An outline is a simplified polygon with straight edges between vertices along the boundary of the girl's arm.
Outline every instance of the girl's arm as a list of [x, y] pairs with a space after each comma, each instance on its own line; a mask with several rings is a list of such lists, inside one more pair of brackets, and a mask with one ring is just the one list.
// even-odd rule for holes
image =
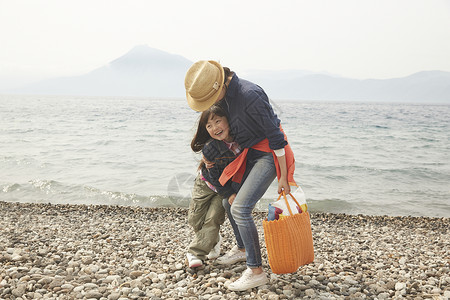
[[210, 161], [205, 158], [205, 156], [202, 156], [202, 162], [206, 165], [204, 166], [208, 169], [213, 168], [215, 163]]
[[233, 204], [234, 200], [236, 197], [236, 193], [235, 193], [231, 195], [230, 195], [228, 199], [228, 204], [229, 202], [230, 206]]
[[231, 184], [231, 180], [226, 183], [223, 187], [219, 182], [220, 175], [222, 174], [223, 168], [220, 167], [219, 164], [213, 163], [212, 167], [210, 168], [203, 169], [205, 171], [204, 172], [203, 176], [215, 187], [217, 191], [222, 197], [227, 198], [235, 192]]

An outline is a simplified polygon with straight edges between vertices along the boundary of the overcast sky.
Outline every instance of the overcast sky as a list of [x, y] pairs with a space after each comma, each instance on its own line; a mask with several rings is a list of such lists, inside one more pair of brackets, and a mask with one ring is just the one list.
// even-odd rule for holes
[[347, 77], [362, 79], [373, 78], [381, 79], [406, 76], [422, 70], [437, 70], [450, 71], [450, 0], [299, 0], [285, 1], [245, 0], [205, 1], [185, 0], [174, 1], [96, 0], [0, 0], [0, 79], [4, 85], [18, 78], [33, 78], [83, 74], [103, 65], [124, 54], [135, 46], [144, 44], [171, 53], [181, 55], [193, 61], [201, 59], [215, 59], [239, 72], [254, 69], [298, 69], [314, 71], [325, 71]]

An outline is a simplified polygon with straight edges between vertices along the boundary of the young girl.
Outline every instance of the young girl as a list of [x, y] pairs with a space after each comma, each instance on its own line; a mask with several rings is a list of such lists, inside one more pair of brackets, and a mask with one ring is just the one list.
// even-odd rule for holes
[[195, 180], [188, 215], [188, 222], [196, 234], [189, 246], [187, 256], [188, 264], [191, 268], [201, 266], [206, 258], [213, 259], [218, 257], [220, 253], [220, 248], [221, 238], [219, 234], [219, 230], [225, 219], [225, 211], [221, 201], [224, 199], [233, 200], [236, 195], [238, 189], [238, 185], [229, 181], [223, 186], [218, 181], [223, 170], [229, 163], [233, 161], [240, 151], [239, 146], [234, 142], [230, 132], [229, 126], [224, 110], [218, 106], [213, 105], [200, 116], [197, 131], [191, 143], [191, 147], [194, 152], [201, 152], [206, 160], [214, 163], [211, 168], [207, 168], [203, 162], [199, 165], [199, 173]]

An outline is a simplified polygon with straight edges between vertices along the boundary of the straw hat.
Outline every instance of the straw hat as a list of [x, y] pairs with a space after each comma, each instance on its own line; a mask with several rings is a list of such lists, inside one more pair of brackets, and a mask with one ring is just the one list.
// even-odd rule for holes
[[222, 90], [224, 82], [224, 71], [222, 66], [217, 61], [199, 61], [194, 63], [187, 72], [185, 79], [185, 83], [186, 95], [189, 106], [196, 111], [205, 111], [216, 102]]

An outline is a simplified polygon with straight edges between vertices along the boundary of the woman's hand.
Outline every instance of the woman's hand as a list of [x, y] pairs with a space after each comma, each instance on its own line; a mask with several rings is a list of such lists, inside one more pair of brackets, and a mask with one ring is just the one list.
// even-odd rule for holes
[[202, 160], [204, 163], [206, 168], [209, 169], [213, 167], [215, 163], [213, 162], [208, 161], [204, 156], [202, 156]]
[[278, 191], [279, 195], [283, 191], [286, 193], [284, 194], [289, 194], [291, 190], [290, 186], [287, 180], [287, 178], [283, 177], [281, 177], [278, 183]]
[[235, 197], [236, 197], [236, 193], [231, 195], [230, 195], [228, 199], [228, 203], [230, 204], [230, 207], [234, 201]]

